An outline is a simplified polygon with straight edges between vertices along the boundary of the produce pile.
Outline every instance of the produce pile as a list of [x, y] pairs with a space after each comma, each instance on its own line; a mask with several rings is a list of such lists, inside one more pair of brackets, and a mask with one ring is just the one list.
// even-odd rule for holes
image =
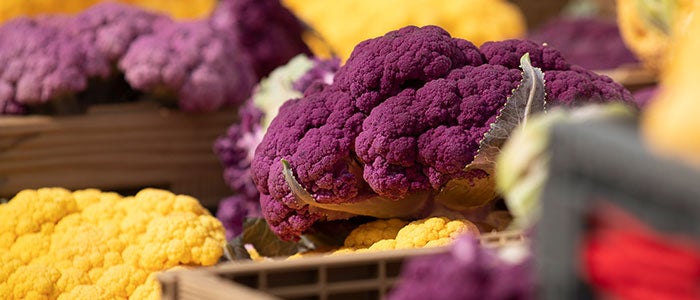
[[[252, 1], [225, 0], [220, 2], [209, 17], [186, 21], [175, 21], [166, 15], [125, 4], [104, 1], [75, 15], [44, 15], [33, 18], [19, 17], [6, 22], [0, 27], [0, 40], [13, 42], [0, 46], [0, 62], [4, 67], [0, 72], [0, 114], [20, 114], [28, 112], [78, 112], [96, 101], [121, 102], [143, 99], [155, 99], [189, 112], [208, 111], [239, 105], [244, 102], [257, 80], [298, 53], [310, 53], [301, 39], [302, 24], [276, 0]], [[270, 19], [274, 22], [261, 22]]]
[[72, 192], [59, 188], [44, 188], [36, 190], [23, 190], [6, 204], [0, 204], [0, 249], [4, 249], [0, 255], [0, 295], [7, 299], [160, 299], [160, 288], [154, 274], [179, 266], [188, 267], [215, 265], [223, 253], [223, 246], [226, 242], [223, 225], [192, 197], [173, 194], [164, 190], [146, 189], [131, 197], [122, 197], [118, 194], [91, 189]]
[[[345, 1], [235, 0], [203, 1], [192, 6], [180, 1], [138, 1], [104, 2], [75, 0], [58, 7], [43, 1], [7, 1], [0, 4], [0, 42], [0, 65], [0, 115], [81, 113], [90, 105], [116, 102], [153, 101], [188, 112], [207, 112], [235, 107], [238, 120], [211, 145], [220, 160], [232, 195], [220, 201], [215, 218], [195, 198], [149, 187], [130, 197], [94, 189], [71, 191], [60, 188], [25, 189], [0, 207], [0, 296], [12, 299], [156, 299], [161, 296], [156, 274], [175, 269], [217, 265], [220, 261], [302, 259], [308, 255], [331, 255], [426, 247], [447, 247], [444, 253], [408, 261], [388, 299], [535, 299], [535, 262], [528, 242], [495, 250], [479, 246], [480, 233], [513, 229], [528, 237], [541, 216], [540, 196], [549, 175], [549, 132], [555, 124], [631, 118], [642, 112], [642, 133], [658, 151], [698, 162], [700, 141], [678, 133], [699, 126], [694, 114], [694, 72], [700, 27], [698, 1], [618, 1], [618, 23], [595, 19], [555, 20], [536, 31], [526, 32], [524, 17], [516, 6], [506, 1]], [[623, 295], [635, 294], [619, 277], [637, 279], [633, 273], [610, 273], [607, 268], [624, 268], [625, 258], [606, 255], [606, 249], [621, 248], [631, 252], [666, 240], [652, 231], [628, 232], [622, 241], [603, 228], [589, 234], [585, 257], [593, 283]], [[592, 71], [639, 63], [662, 74], [662, 85], [633, 94], [615, 80]], [[683, 252], [694, 267], [699, 260], [693, 249], [673, 248], [669, 253]], [[671, 278], [696, 276], [695, 269], [678, 268]], [[661, 287], [665, 278], [650, 277]]]

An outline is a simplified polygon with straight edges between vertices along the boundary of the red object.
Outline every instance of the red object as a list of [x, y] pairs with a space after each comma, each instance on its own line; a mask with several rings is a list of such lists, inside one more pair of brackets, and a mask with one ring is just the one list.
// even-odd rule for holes
[[664, 299], [683, 300], [700, 299], [700, 248], [698, 244], [682, 237], [665, 235], [654, 231], [624, 212], [616, 208], [606, 207], [597, 211], [592, 221], [593, 229], [586, 235], [583, 252], [583, 267], [590, 284], [598, 291], [617, 299], [642, 300]]

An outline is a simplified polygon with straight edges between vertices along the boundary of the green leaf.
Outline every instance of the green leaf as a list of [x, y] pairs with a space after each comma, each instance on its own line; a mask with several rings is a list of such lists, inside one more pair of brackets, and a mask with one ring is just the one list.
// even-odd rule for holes
[[282, 158], [283, 171], [282, 169], [285, 180], [298, 201], [309, 206], [310, 210], [316, 213], [321, 213], [333, 219], [347, 218], [356, 215], [383, 218], [406, 217], [417, 215], [433, 197], [433, 191], [423, 191], [411, 194], [400, 199], [392, 199], [375, 194], [359, 197], [345, 203], [320, 203], [298, 182], [288, 161]]
[[496, 197], [494, 169], [495, 162], [501, 148], [514, 129], [522, 123], [524, 127], [531, 116], [537, 113], [545, 111], [546, 99], [544, 75], [540, 69], [532, 66], [529, 57], [529, 52], [521, 57], [520, 66], [522, 70], [522, 79], [519, 85], [513, 92], [499, 112], [494, 122], [490, 125], [490, 129], [485, 133], [479, 144], [479, 150], [471, 163], [463, 169], [469, 174], [467, 179], [458, 179], [452, 180], [445, 185], [437, 196], [436, 201], [453, 210], [463, 210], [488, 203]]
[[310, 244], [307, 240], [302, 239], [298, 242], [282, 241], [272, 232], [264, 218], [254, 218], [245, 220], [243, 227], [243, 232], [229, 242], [226, 246], [226, 257], [231, 261], [251, 259], [244, 247], [247, 244], [252, 244], [261, 256], [268, 257], [285, 257], [314, 248], [314, 245]]

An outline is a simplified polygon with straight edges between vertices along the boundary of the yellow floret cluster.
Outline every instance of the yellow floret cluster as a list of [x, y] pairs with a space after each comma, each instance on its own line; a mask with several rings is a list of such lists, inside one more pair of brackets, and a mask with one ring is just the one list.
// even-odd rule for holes
[[308, 255], [327, 254], [335, 255], [340, 254], [387, 250], [433, 247], [439, 247], [448, 245], [461, 235], [466, 234], [479, 235], [479, 231], [476, 225], [466, 219], [451, 219], [444, 217], [432, 217], [409, 222], [398, 219], [383, 219], [374, 221], [358, 226], [346, 237], [343, 247], [330, 252], [312, 251], [295, 255], [289, 258], [300, 258]]
[[0, 205], [0, 261], [0, 295], [7, 299], [160, 299], [160, 289], [154, 274], [178, 266], [206, 266], [215, 264], [222, 255], [225, 238], [223, 225], [199, 204], [198, 199], [157, 189], [145, 189], [131, 197], [123, 197], [118, 194], [91, 189], [72, 192], [61, 188], [44, 188], [36, 190], [23, 190], [6, 204]]
[[[73, 14], [78, 13], [102, 1], [100, 0], [65, 0], [61, 1], [49, 0], [4, 0], [0, 2], [0, 23], [13, 18], [21, 16], [32, 16], [45, 14], [60, 13]], [[212, 0], [184, 1], [185, 0], [112, 0], [119, 2], [140, 6], [147, 9], [167, 14], [177, 19], [192, 19], [208, 16], [218, 1]]]
[[[410, 1], [396, 0], [337, 0], [333, 1], [317, 0], [283, 0], [282, 2], [305, 22], [315, 29], [335, 52], [343, 59], [347, 59], [354, 48], [361, 41], [383, 35], [387, 32], [409, 25], [423, 26], [428, 25], [437, 25], [448, 31], [452, 36], [466, 39], [478, 45], [488, 41], [522, 37], [526, 30], [525, 19], [518, 7], [504, 0], [414, 0]], [[307, 41], [316, 53], [321, 53], [324, 47], [312, 39]]]

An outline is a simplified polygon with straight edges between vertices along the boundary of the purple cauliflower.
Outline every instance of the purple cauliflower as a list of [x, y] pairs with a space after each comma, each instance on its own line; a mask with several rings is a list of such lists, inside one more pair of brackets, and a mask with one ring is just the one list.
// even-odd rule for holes
[[552, 20], [535, 30], [529, 33], [528, 38], [539, 43], [545, 43], [559, 50], [568, 62], [593, 70], [600, 70], [613, 69], [625, 64], [634, 64], [638, 62], [635, 56], [626, 46], [622, 38], [616, 21], [590, 17], [586, 18], [565, 19], [561, 18]]
[[68, 21], [67, 30], [87, 43], [95, 46], [106, 59], [112, 63], [116, 63], [127, 51], [132, 42], [139, 36], [152, 33], [154, 29], [165, 24], [155, 26], [159, 22], [170, 22], [169, 18], [164, 15], [154, 13], [131, 5], [113, 2], [101, 2], [83, 11]]
[[182, 110], [191, 112], [215, 110], [222, 107], [241, 104], [248, 96], [255, 80], [247, 55], [243, 54], [232, 34], [220, 31], [207, 20], [186, 22], [160, 22], [156, 31], [149, 35], [142, 35], [133, 42], [124, 56], [119, 62], [119, 68], [124, 72], [127, 82], [135, 89], [148, 92], [165, 99], [177, 99], [178, 105]]
[[478, 241], [467, 234], [458, 238], [451, 247], [450, 252], [411, 259], [405, 263], [400, 274], [401, 281], [394, 288], [387, 299], [392, 300], [431, 299], [441, 300], [456, 299], [466, 300], [489, 299], [495, 300], [536, 299], [536, 290], [534, 262], [533, 257], [525, 245], [510, 246], [500, 249], [493, 249], [482, 247]]
[[88, 79], [95, 77], [105, 77], [109, 75], [110, 70], [108, 62], [100, 55], [94, 45], [77, 40], [60, 26], [61, 22], [58, 18], [44, 24], [40, 21], [26, 18], [19, 18], [7, 22], [0, 26], [0, 41], [7, 41], [0, 48], [0, 114], [20, 114], [25, 112], [27, 107], [41, 105], [47, 102], [72, 95], [85, 89], [88, 84]]
[[239, 105], [247, 98], [253, 85], [260, 77], [298, 53], [310, 53], [301, 38], [303, 26], [278, 0], [251, 1], [247, 0], [224, 0], [210, 16], [204, 19], [187, 22], [176, 22], [164, 15], [147, 11], [135, 6], [111, 2], [99, 3], [74, 16], [48, 15], [30, 19], [23, 18], [5, 23], [0, 30], [4, 41], [14, 41], [0, 49], [0, 62], [9, 67], [0, 71], [0, 114], [17, 114], [31, 112], [77, 112], [92, 103], [132, 101], [145, 96], [172, 102], [177, 101], [180, 108], [186, 111], [209, 111], [225, 106]]
[[253, 201], [244, 194], [239, 194], [223, 199], [219, 204], [216, 215], [216, 216], [223, 224], [226, 231], [226, 238], [229, 240], [239, 235], [243, 230], [243, 224], [246, 218], [257, 218], [261, 216], [260, 209], [258, 202]]
[[[429, 26], [420, 28], [411, 26], [359, 43], [345, 65], [339, 69], [332, 84], [323, 86], [301, 98], [284, 103], [256, 151], [251, 167], [253, 179], [259, 191], [262, 211], [274, 232], [284, 239], [296, 239], [316, 222], [359, 215], [369, 215], [377, 217], [398, 217], [405, 213], [417, 213], [449, 180], [485, 176], [477, 172], [465, 172], [463, 168], [473, 161], [481, 140], [521, 78], [519, 59], [528, 52], [533, 66], [544, 70], [548, 105], [567, 105], [614, 100], [632, 102], [631, 93], [610, 79], [568, 64], [557, 50], [528, 41], [512, 40], [485, 43], [480, 49], [465, 40], [453, 38], [439, 27]], [[289, 169], [298, 184], [289, 184]], [[406, 206], [398, 209], [388, 207], [402, 204]], [[289, 168], [284, 168], [282, 160], [288, 161]]]
[[254, 70], [258, 80], [270, 73], [273, 69], [286, 63], [293, 57], [299, 54], [312, 54], [302, 39], [304, 27], [301, 21], [278, 0], [221, 0], [211, 16], [212, 22], [219, 28], [227, 29], [234, 28], [237, 38], [243, 49], [251, 55]]
[[283, 66], [279, 67], [259, 83], [254, 93], [238, 111], [239, 120], [228, 128], [226, 135], [218, 138], [214, 144], [214, 150], [219, 157], [225, 169], [224, 178], [236, 195], [225, 199], [220, 202], [216, 216], [221, 220], [227, 230], [227, 239], [231, 238], [240, 232], [245, 217], [260, 217], [259, 194], [251, 178], [249, 169], [255, 149], [260, 142], [271, 119], [275, 116], [280, 105], [287, 100], [303, 96], [302, 92], [312, 85], [330, 84], [340, 64], [339, 59], [310, 59], [303, 55], [299, 55]]

